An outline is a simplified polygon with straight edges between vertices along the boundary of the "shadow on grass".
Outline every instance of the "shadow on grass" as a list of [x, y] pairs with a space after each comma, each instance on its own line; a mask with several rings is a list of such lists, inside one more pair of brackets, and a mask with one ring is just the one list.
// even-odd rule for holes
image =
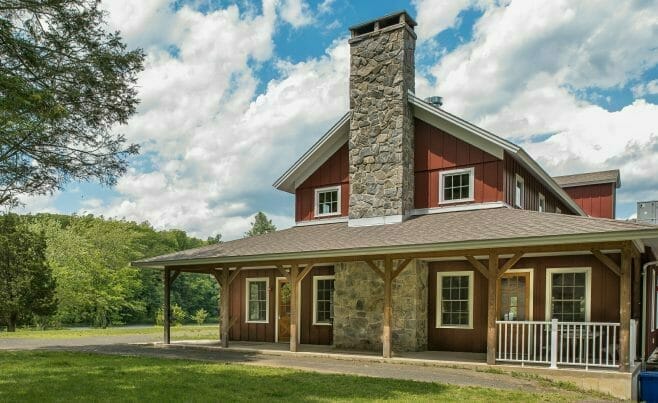
[[[2, 353], [0, 363], [0, 401], [35, 401], [39, 400], [80, 401], [143, 401], [274, 400], [303, 401], [349, 400], [412, 400], [455, 399], [472, 388], [461, 388], [437, 384], [353, 376], [324, 374], [286, 369], [159, 359], [148, 357], [107, 356], [85, 353], [33, 351]], [[464, 398], [475, 397], [467, 393]]]

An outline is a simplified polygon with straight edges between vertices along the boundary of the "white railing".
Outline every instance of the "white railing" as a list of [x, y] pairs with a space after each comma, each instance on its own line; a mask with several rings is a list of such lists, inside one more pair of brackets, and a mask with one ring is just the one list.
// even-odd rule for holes
[[549, 364], [551, 368], [557, 368], [557, 364], [569, 366], [584, 366], [586, 369], [591, 366], [602, 367], [615, 367], [619, 366], [618, 347], [619, 323], [595, 322], [559, 322], [555, 318], [551, 321], [496, 321], [498, 341], [496, 360], [503, 362], [542, 364]]

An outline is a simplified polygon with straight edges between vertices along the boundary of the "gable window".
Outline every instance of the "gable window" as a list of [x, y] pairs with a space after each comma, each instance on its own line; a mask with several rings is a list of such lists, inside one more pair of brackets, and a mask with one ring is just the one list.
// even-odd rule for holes
[[557, 319], [562, 322], [580, 322], [589, 321], [590, 316], [591, 268], [560, 268], [558, 269], [547, 269], [547, 299], [549, 303], [546, 308], [547, 319]]
[[341, 194], [340, 193], [340, 186], [331, 187], [316, 189], [315, 192], [315, 216], [317, 217], [339, 215], [341, 210], [340, 205]]
[[313, 276], [313, 325], [331, 325], [333, 321], [334, 289], [334, 276]]
[[470, 201], [474, 201], [474, 168], [469, 168], [445, 171], [441, 171], [439, 175], [440, 184], [439, 188], [439, 196], [440, 203], [452, 203]]
[[520, 208], [524, 208], [523, 203], [525, 195], [525, 191], [524, 180], [521, 176], [517, 174], [515, 177], [515, 195], [514, 193], [515, 201], [515, 206]]
[[473, 271], [457, 271], [455, 272], [441, 272], [437, 273], [437, 308], [436, 327], [463, 328], [473, 328]]
[[543, 194], [539, 193], [538, 207], [538, 211], [541, 212], [545, 212], [546, 210], [546, 202], [545, 197]]
[[268, 323], [269, 299], [269, 278], [248, 278], [246, 281], [246, 295], [247, 317], [247, 322], [252, 323]]

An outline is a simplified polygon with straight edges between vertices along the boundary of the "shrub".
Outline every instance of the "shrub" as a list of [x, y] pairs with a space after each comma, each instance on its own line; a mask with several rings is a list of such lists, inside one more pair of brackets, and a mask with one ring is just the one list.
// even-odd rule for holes
[[[174, 326], [181, 326], [185, 320], [189, 315], [177, 304], [173, 304], [171, 308], [170, 324]], [[156, 326], [164, 326], [164, 313], [163, 308], [160, 308], [156, 315]]]
[[207, 318], [209, 314], [205, 309], [201, 308], [194, 313], [193, 319], [198, 325], [202, 325], [205, 321]]

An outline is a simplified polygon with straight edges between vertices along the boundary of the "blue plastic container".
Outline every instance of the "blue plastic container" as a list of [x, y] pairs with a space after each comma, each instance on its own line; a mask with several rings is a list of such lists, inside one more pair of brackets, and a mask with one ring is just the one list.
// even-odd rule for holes
[[658, 402], [658, 371], [642, 371], [639, 375], [639, 396], [641, 401], [652, 402]]

